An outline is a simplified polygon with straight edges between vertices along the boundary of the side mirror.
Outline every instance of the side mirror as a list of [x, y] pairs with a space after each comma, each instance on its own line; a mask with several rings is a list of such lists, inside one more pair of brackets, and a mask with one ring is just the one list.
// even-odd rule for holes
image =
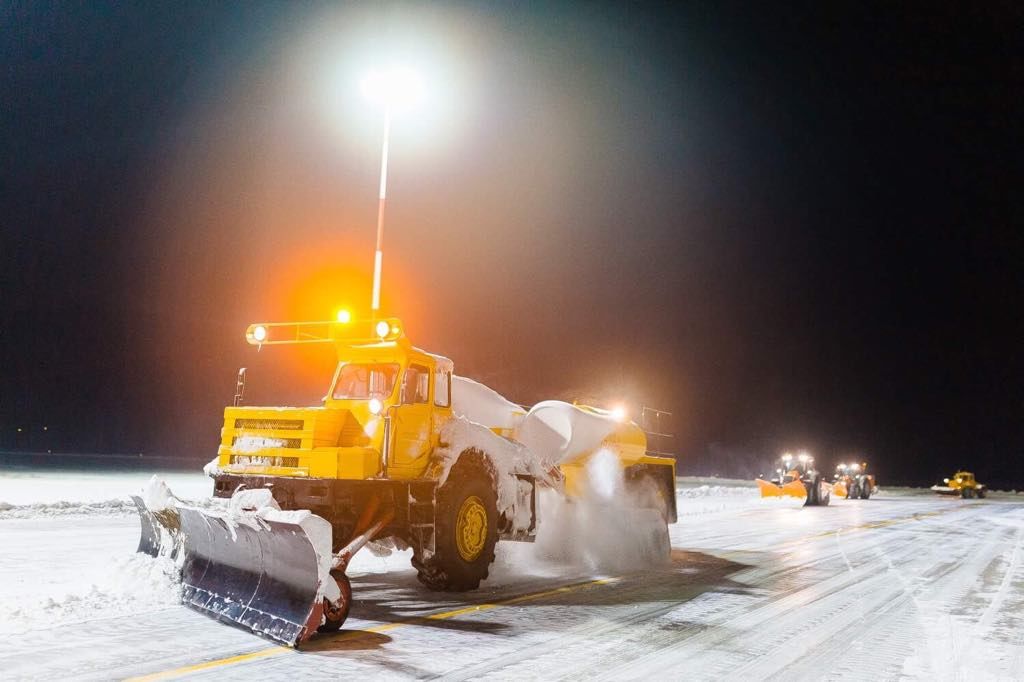
[[236, 382], [236, 389], [233, 401], [233, 406], [239, 406], [243, 403], [246, 377], [246, 367], [241, 367], [238, 372]]

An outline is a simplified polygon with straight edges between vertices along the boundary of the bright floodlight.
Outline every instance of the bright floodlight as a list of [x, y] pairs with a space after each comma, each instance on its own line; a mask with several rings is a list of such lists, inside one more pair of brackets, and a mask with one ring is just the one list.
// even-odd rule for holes
[[262, 326], [256, 326], [253, 331], [253, 338], [258, 342], [262, 342], [266, 340], [268, 333], [266, 327]]
[[623, 405], [620, 404], [613, 407], [610, 412], [612, 417], [617, 421], [621, 422], [625, 421], [627, 415], [627, 411]]
[[346, 309], [340, 309], [337, 313], [337, 321], [342, 324], [347, 324], [351, 322], [351, 312]]
[[791, 460], [793, 455], [787, 452], [782, 455], [782, 459], [786, 461]]
[[361, 82], [361, 91], [365, 97], [376, 104], [390, 110], [406, 109], [414, 106], [421, 100], [423, 93], [423, 84], [418, 74], [411, 69], [398, 67], [384, 70], [374, 70], [368, 73]]
[[807, 462], [811, 459], [809, 455], [805, 452], [801, 452], [798, 457], [799, 461], [803, 462]]

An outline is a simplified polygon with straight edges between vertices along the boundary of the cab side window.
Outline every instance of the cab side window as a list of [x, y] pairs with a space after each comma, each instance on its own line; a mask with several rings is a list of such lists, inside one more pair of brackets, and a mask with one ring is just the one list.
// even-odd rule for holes
[[441, 407], [447, 407], [451, 405], [450, 383], [450, 372], [442, 370], [438, 370], [435, 374], [435, 388], [434, 405]]
[[428, 368], [418, 365], [410, 365], [406, 371], [404, 387], [404, 402], [407, 404], [420, 403], [427, 403], [429, 399], [429, 382], [430, 372]]

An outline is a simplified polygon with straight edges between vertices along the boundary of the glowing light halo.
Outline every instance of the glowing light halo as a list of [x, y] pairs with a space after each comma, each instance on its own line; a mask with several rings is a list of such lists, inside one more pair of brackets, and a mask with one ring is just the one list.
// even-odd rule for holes
[[416, 71], [410, 68], [402, 66], [396, 66], [383, 69], [373, 69], [366, 74], [360, 82], [360, 91], [366, 99], [391, 112], [403, 111], [414, 108], [423, 101], [424, 87], [422, 79]]

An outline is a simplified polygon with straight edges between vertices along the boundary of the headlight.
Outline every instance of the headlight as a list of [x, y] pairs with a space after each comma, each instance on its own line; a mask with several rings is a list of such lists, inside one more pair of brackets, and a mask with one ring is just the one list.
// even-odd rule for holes
[[382, 320], [377, 322], [375, 326], [375, 331], [377, 335], [382, 339], [386, 338], [389, 334], [391, 330], [391, 326], [386, 320]]
[[265, 341], [268, 335], [268, 331], [266, 327], [259, 325], [254, 328], [252, 333], [254, 341], [261, 342]]
[[379, 415], [383, 408], [383, 404], [382, 401], [376, 398], [371, 398], [368, 404], [370, 412], [375, 415]]

